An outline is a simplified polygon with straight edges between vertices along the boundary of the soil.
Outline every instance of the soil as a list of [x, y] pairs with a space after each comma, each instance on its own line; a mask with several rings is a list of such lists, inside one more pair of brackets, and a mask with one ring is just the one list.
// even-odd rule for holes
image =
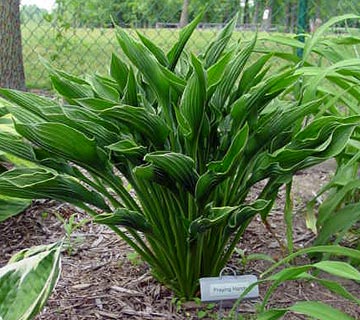
[[[219, 307], [200, 305], [194, 302], [176, 303], [171, 292], [153, 279], [147, 265], [139, 259], [129, 247], [110, 230], [103, 226], [90, 223], [85, 224], [71, 235], [69, 247], [62, 253], [62, 268], [61, 277], [44, 310], [35, 319], [39, 320], [66, 319], [76, 320], [85, 319], [200, 319], [213, 319], [218, 317]], [[36, 245], [51, 243], [65, 236], [63, 224], [56, 214], [66, 218], [75, 213], [77, 222], [85, 218], [86, 214], [67, 205], [48, 201], [35, 201], [27, 211], [0, 224], [0, 266], [4, 265], [13, 254], [21, 249]], [[309, 246], [315, 236], [305, 227], [304, 212], [305, 205], [328, 179], [334, 167], [332, 161], [295, 175], [293, 187], [294, 215], [294, 241], [296, 248]], [[262, 253], [270, 255], [275, 259], [281, 258], [283, 253], [278, 240], [285, 244], [285, 228], [283, 215], [284, 199], [283, 190], [269, 218], [269, 226], [265, 227], [259, 218], [253, 221], [239, 243], [238, 248], [248, 253]], [[286, 307], [297, 301], [313, 300], [325, 302], [342, 310], [356, 319], [360, 319], [360, 310], [357, 306], [342, 299], [314, 283], [293, 281], [285, 284], [278, 289], [270, 300], [269, 307]], [[258, 276], [272, 264], [265, 261], [251, 261], [243, 266], [239, 254], [235, 254], [228, 264], [240, 274], [254, 274]], [[256, 305], [263, 299], [266, 287], [260, 285], [260, 299], [241, 303], [239, 309], [240, 314], [250, 319], [254, 317]], [[343, 283], [350, 292], [360, 298], [360, 285], [349, 281]], [[288, 313], [284, 319], [306, 319], [302, 316]], [[297, 263], [307, 263], [303, 259]]]

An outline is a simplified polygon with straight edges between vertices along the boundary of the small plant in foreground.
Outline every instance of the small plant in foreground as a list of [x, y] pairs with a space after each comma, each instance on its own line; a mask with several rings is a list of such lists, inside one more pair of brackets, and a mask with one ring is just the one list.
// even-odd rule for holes
[[247, 264], [251, 261], [261, 261], [259, 260], [267, 261], [273, 263], [275, 263], [275, 260], [269, 255], [261, 253], [255, 253], [247, 254], [245, 250], [237, 248], [234, 249], [234, 250], [240, 257], [239, 262], [241, 265], [243, 270], [245, 270], [247, 266]]
[[[265, 294], [262, 302], [256, 311], [257, 315], [256, 320], [275, 320], [280, 319], [287, 313], [291, 312], [306, 315], [313, 319], [326, 320], [355, 320], [352, 317], [324, 303], [315, 301], [299, 301], [288, 307], [284, 308], [267, 308], [272, 295], [278, 287], [288, 281], [309, 281], [318, 284], [346, 300], [360, 306], [360, 298], [354, 295], [341, 285], [340, 278], [356, 281], [360, 281], [360, 272], [349, 264], [341, 261], [326, 260], [309, 264], [297, 266], [287, 266], [279, 271], [275, 272], [273, 271], [287, 264], [295, 258], [307, 254], [327, 254], [346, 257], [352, 259], [360, 259], [360, 251], [344, 247], [333, 245], [327, 246], [316, 246], [300, 250], [295, 253], [289, 255], [280, 261], [274, 264], [260, 276], [262, 279], [252, 285], [245, 290], [240, 298], [235, 304], [230, 314], [230, 319], [233, 319], [236, 309], [243, 298], [254, 286], [265, 283], [269, 283], [270, 285]], [[337, 280], [330, 280], [319, 271], [335, 276]]]
[[134, 265], [134, 266], [138, 266], [141, 265], [142, 261], [140, 255], [136, 252], [128, 252], [126, 256], [130, 263]]
[[[360, 118], [322, 117], [304, 126], [304, 118], [318, 110], [324, 102], [320, 99], [305, 103], [291, 95], [302, 74], [291, 67], [284, 68], [280, 73], [269, 75], [272, 54], [265, 55], [256, 60], [251, 59], [257, 39], [244, 44], [228, 45], [237, 18], [231, 21], [201, 55], [197, 56], [183, 52], [187, 42], [200, 19], [201, 15], [180, 32], [179, 39], [167, 54], [143, 35], [139, 34], [140, 43], [123, 30], [117, 29], [117, 36], [123, 52], [132, 64], [125, 64], [118, 56], [113, 55], [110, 68], [110, 77], [95, 75], [83, 79], [55, 69], [50, 69], [53, 86], [64, 99], [63, 104], [31, 94], [2, 89], [0, 93], [8, 100], [6, 107], [14, 121], [14, 131], [0, 134], [0, 150], [26, 160], [28, 165], [0, 174], [0, 193], [21, 198], [52, 198], [70, 203], [88, 212], [97, 223], [106, 224], [129, 244], [150, 266], [154, 276], [174, 291], [176, 295], [188, 299], [197, 294], [200, 277], [218, 275], [229, 259], [237, 243], [254, 216], [258, 214], [265, 220], [276, 198], [280, 186], [289, 182], [294, 173], [337, 155], [344, 147]], [[267, 181], [257, 198], [250, 203], [245, 200], [253, 185], [262, 180]]]
[[78, 242], [82, 240], [79, 239], [75, 239], [75, 241], [72, 239], [72, 235], [74, 231], [91, 221], [88, 219], [83, 219], [78, 222], [75, 221], [76, 216], [75, 214], [71, 214], [69, 218], [65, 219], [60, 213], [55, 212], [55, 216], [56, 216], [58, 220], [62, 222], [65, 232], [65, 239], [63, 244], [63, 248], [67, 249], [67, 253], [70, 257], [72, 255], [74, 248], [74, 242]]

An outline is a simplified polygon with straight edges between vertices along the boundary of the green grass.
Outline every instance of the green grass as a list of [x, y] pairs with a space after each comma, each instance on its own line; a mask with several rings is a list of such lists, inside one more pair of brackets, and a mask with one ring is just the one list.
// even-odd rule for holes
[[[101, 29], [71, 28], [61, 32], [49, 23], [39, 24], [32, 22], [22, 25], [23, 50], [25, 70], [26, 82], [28, 88], [50, 89], [51, 86], [46, 68], [40, 63], [39, 56], [43, 57], [57, 67], [76, 75], [83, 75], [97, 73], [104, 75], [108, 73], [108, 68], [112, 51], [122, 57], [122, 53], [116, 39], [114, 29]], [[144, 35], [153, 41], [166, 52], [168, 51], [178, 38], [179, 34], [179, 29], [137, 29]], [[209, 29], [205, 30], [197, 29], [187, 45], [186, 50], [198, 53], [204, 50], [208, 43], [216, 36], [219, 31], [218, 29]], [[235, 31], [233, 35], [233, 41], [247, 41], [255, 36], [255, 32], [249, 31]], [[270, 49], [279, 50], [280, 46], [269, 42], [259, 42], [259, 46], [265, 46]], [[267, 38], [267, 33], [263, 32], [259, 32], [258, 37], [262, 39]], [[136, 29], [128, 29], [129, 33], [136, 35]], [[278, 66], [282, 64], [282, 61], [278, 60]], [[358, 36], [359, 31], [353, 32]], [[282, 46], [281, 51], [286, 49]], [[290, 34], [289, 37], [295, 36]]]
[[[61, 33], [54, 27], [49, 24], [38, 25], [34, 23], [28, 23], [22, 26], [23, 48], [26, 82], [28, 88], [51, 88], [46, 69], [39, 60], [39, 56], [43, 57], [55, 66], [77, 75], [84, 75], [96, 72], [103, 75], [108, 73], [108, 67], [112, 52], [122, 55], [121, 51], [116, 39], [114, 29], [99, 29], [71, 28]], [[145, 35], [167, 52], [178, 38], [179, 33], [179, 29], [140, 29], [141, 33]], [[197, 53], [203, 50], [219, 31], [218, 29], [204, 30], [197, 29], [187, 46], [187, 50]], [[246, 41], [254, 36], [254, 32], [234, 32], [234, 41], [241, 39]], [[135, 29], [128, 30], [132, 34], [136, 33]], [[258, 36], [265, 36], [264, 32]]]

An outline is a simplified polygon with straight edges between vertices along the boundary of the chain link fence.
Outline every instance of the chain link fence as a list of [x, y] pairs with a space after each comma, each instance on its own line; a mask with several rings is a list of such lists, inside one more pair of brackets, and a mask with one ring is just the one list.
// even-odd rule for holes
[[[348, 13], [360, 14], [360, 0], [354, 0], [237, 0], [159, 0], [56, 0], [52, 10], [48, 11], [33, 5], [21, 5], [21, 15], [23, 51], [27, 86], [31, 88], [49, 88], [50, 84], [46, 70], [40, 61], [39, 56], [43, 57], [54, 65], [71, 73], [84, 75], [93, 73], [106, 74], [112, 52], [120, 53], [114, 30], [114, 23], [134, 33], [140, 31], [167, 51], [176, 40], [181, 27], [196, 16], [201, 10], [205, 10], [203, 22], [198, 28], [188, 45], [188, 49], [197, 52], [201, 51], [223, 26], [230, 19], [238, 12], [238, 22], [234, 38], [242, 38], [246, 40], [253, 36], [256, 31], [260, 33], [288, 33], [290, 37], [300, 30], [312, 32], [323, 23], [332, 17]], [[360, 25], [359, 20], [349, 20], [348, 24], [343, 23], [334, 27], [334, 32], [347, 32], [351, 29], [359, 31]]]

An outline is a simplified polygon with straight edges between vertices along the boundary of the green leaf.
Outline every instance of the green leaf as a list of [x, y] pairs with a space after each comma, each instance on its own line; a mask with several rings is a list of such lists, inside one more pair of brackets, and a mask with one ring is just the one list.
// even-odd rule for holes
[[144, 35], [137, 31], [136, 32], [138, 36], [142, 42], [156, 58], [160, 64], [164, 66], [164, 67], [168, 66], [168, 60], [166, 56], [160, 47], [157, 46], [157, 45]]
[[31, 125], [27, 125], [18, 123], [15, 126], [17, 131], [30, 141], [48, 151], [57, 155], [62, 156], [69, 160], [73, 161], [88, 168], [93, 168], [101, 172], [108, 170], [109, 166], [106, 156], [98, 149], [94, 140], [87, 137], [79, 131], [60, 123], [43, 123]]
[[213, 66], [218, 60], [222, 54], [227, 45], [230, 40], [238, 19], [238, 14], [236, 14], [218, 34], [215, 40], [211, 42], [206, 50], [204, 55], [205, 61], [205, 69], [207, 69], [211, 66]]
[[95, 112], [97, 111], [101, 111], [113, 107], [119, 104], [115, 102], [99, 98], [95, 98], [89, 97], [91, 98], [85, 98], [75, 99], [74, 102], [78, 105], [82, 106], [91, 110]]
[[[97, 95], [98, 96], [102, 98], [106, 99], [110, 101], [119, 102], [120, 98], [120, 96], [119, 92], [103, 80], [100, 76], [95, 75], [89, 78], [89, 82], [92, 88]], [[79, 97], [75, 97], [73, 98], [77, 98]]]
[[75, 76], [64, 71], [56, 68], [50, 64], [47, 60], [40, 56], [39, 58], [40, 62], [44, 65], [47, 70], [49, 71], [50, 75], [52, 75], [56, 77], [60, 77], [71, 82], [76, 83], [82, 85], [87, 85], [88, 83], [83, 78]]
[[146, 147], [141, 146], [137, 145], [134, 141], [129, 139], [125, 139], [117, 142], [111, 145], [110, 145], [106, 147], [112, 151], [116, 152], [116, 154], [122, 155], [129, 159], [134, 160], [138, 160], [138, 161], [142, 160], [145, 155], [147, 151]]
[[124, 90], [124, 94], [122, 100], [123, 103], [126, 104], [137, 107], [139, 106], [139, 104], [137, 96], [137, 85], [134, 72], [132, 68], [130, 68], [127, 81], [126, 86]]
[[215, 107], [220, 110], [224, 107], [225, 103], [229, 97], [234, 88], [234, 86], [238, 78], [251, 54], [255, 45], [256, 41], [256, 36], [246, 47], [237, 54], [235, 56], [229, 63], [226, 67], [223, 74], [222, 78], [217, 87], [211, 100]]
[[194, 18], [194, 20], [180, 31], [179, 39], [172, 47], [167, 55], [167, 57], [169, 61], [169, 67], [168, 67], [171, 71], [175, 70], [175, 68], [183, 50], [187, 42], [195, 29], [201, 20], [203, 16], [204, 12], [202, 12]]
[[9, 153], [19, 158], [34, 162], [35, 160], [35, 156], [33, 148], [27, 143], [24, 142], [22, 137], [15, 135], [7, 133], [4, 133], [0, 132], [0, 150], [5, 151], [3, 152]]
[[286, 314], [287, 310], [285, 309], [271, 309], [266, 311], [265, 311], [257, 315], [257, 320], [275, 320], [280, 319]]
[[194, 238], [200, 233], [202, 233], [212, 228], [218, 227], [225, 222], [227, 233], [230, 234], [235, 230], [236, 230], [246, 221], [247, 221], [268, 207], [269, 201], [260, 199], [251, 204], [244, 204], [239, 206], [233, 207], [223, 206], [225, 207], [214, 207], [209, 209], [209, 213], [204, 215], [204, 217], [198, 218], [191, 223], [189, 228], [190, 238]]
[[303, 265], [301, 266], [289, 267], [282, 270], [268, 277], [267, 280], [274, 281], [281, 283], [286, 281], [298, 279], [299, 277], [300, 276], [312, 268], [312, 265]]
[[37, 198], [40, 199], [49, 198], [67, 202], [76, 205], [81, 205], [85, 203], [91, 204], [101, 209], [109, 211], [109, 208], [103, 199], [97, 193], [88, 190], [76, 180], [70, 177], [64, 176], [39, 168], [26, 168], [24, 169], [15, 169], [5, 172], [0, 175], [0, 194], [11, 197], [29, 199]]
[[308, 275], [309, 279], [317, 282], [331, 291], [336, 294], [346, 299], [356, 303], [360, 305], [360, 300], [347, 290], [339, 283], [338, 282], [314, 277], [315, 276]]
[[207, 200], [210, 193], [212, 192], [214, 187], [223, 181], [232, 171], [236, 169], [246, 145], [248, 137], [249, 129], [247, 123], [236, 135], [233, 140], [230, 146], [222, 160], [210, 162], [208, 165], [208, 169], [199, 179], [196, 185], [196, 190], [195, 192], [197, 201], [202, 205]]
[[145, 138], [151, 141], [154, 145], [158, 146], [163, 145], [169, 133], [169, 128], [161, 117], [151, 113], [147, 109], [140, 107], [135, 107], [129, 106], [123, 105], [125, 106], [118, 106], [102, 111], [99, 115], [111, 121], [117, 120], [123, 124], [128, 126], [129, 130], [143, 134]]
[[172, 71], [166, 68], [167, 67], [160, 66], [161, 69], [163, 73], [166, 77], [170, 84], [173, 89], [181, 96], [185, 88], [187, 81], [177, 75]]
[[205, 73], [202, 65], [200, 61], [194, 56], [192, 56], [192, 63], [194, 71], [188, 82], [183, 94], [180, 104], [180, 109], [179, 122], [183, 129], [185, 133], [184, 135], [190, 140], [195, 139], [198, 134], [204, 118], [205, 111], [206, 89], [206, 84]]
[[68, 99], [69, 103], [70, 102], [74, 99], [93, 97], [93, 92], [90, 87], [89, 85], [84, 85], [72, 82], [69, 81], [61, 77], [56, 76], [52, 75], [51, 78], [52, 83], [56, 91], [63, 96]]
[[[246, 69], [245, 69], [241, 78], [240, 81], [238, 88], [239, 95], [243, 94], [258, 83], [259, 82], [260, 82], [265, 75], [265, 73], [260, 75], [260, 78], [258, 75], [261, 70], [267, 62], [272, 56], [272, 54], [268, 54], [261, 57], [254, 63]], [[266, 71], [267, 72], [268, 68]]]
[[[258, 122], [258, 118], [261, 113], [269, 103], [271, 101], [279, 95], [285, 90], [292, 86], [295, 81], [297, 80], [298, 76], [294, 76], [293, 72], [288, 70], [282, 73], [274, 75], [264, 80], [254, 87], [247, 93], [239, 97], [230, 107], [232, 119], [234, 119], [233, 130], [238, 130], [236, 129], [248, 120], [250, 127], [254, 126], [254, 129], [260, 130], [262, 128]], [[275, 120], [283, 127], [281, 117], [277, 117]], [[281, 108], [279, 107], [276, 109], [281, 113]], [[309, 112], [306, 108], [302, 113]], [[273, 120], [270, 116], [269, 121]]]
[[[327, 44], [328, 44], [328, 40], [330, 44], [343, 45], [353, 45], [360, 44], [360, 38], [356, 36], [343, 34], [342, 37], [338, 37], [333, 39], [325, 40], [323, 41]], [[360, 16], [357, 17], [360, 18]]]
[[212, 97], [211, 96], [217, 87], [217, 83], [221, 80], [222, 77], [226, 67], [230, 61], [233, 56], [234, 52], [230, 51], [223, 55], [217, 62], [207, 69], [208, 94], [208, 97]]
[[267, 261], [273, 263], [275, 263], [275, 261], [273, 257], [267, 254], [259, 253], [252, 253], [246, 256], [246, 258], [247, 261], [262, 261], [260, 260]]
[[[16, 133], [15, 129], [13, 125], [13, 120], [10, 114], [8, 113], [9, 111], [7, 110], [7, 114], [3, 116], [0, 117], [0, 132], [4, 133], [14, 134]], [[0, 99], [0, 104], [1, 102], [1, 97]], [[11, 104], [9, 103], [8, 103], [9, 105]]]
[[350, 180], [346, 176], [342, 177], [341, 175], [336, 175], [333, 180], [332, 186], [338, 186], [342, 179], [346, 179], [345, 184], [341, 188], [337, 188], [336, 192], [333, 196], [328, 198], [323, 202], [319, 208], [318, 226], [321, 226], [331, 217], [333, 216], [335, 212], [339, 205], [341, 205], [344, 199], [348, 193], [360, 188], [360, 181], [357, 179], [348, 181]]
[[150, 51], [142, 44], [138, 42], [132, 37], [131, 37], [124, 31], [118, 28], [116, 35], [122, 49], [131, 62], [136, 66], [138, 70], [142, 73], [149, 84], [156, 94], [158, 98], [162, 105], [166, 108], [168, 107], [169, 99], [169, 82], [167, 78], [161, 70], [161, 66]]
[[152, 227], [146, 219], [143, 214], [142, 214], [137, 211], [132, 211], [125, 208], [118, 208], [113, 213], [109, 214], [105, 213], [106, 214], [101, 214], [95, 217], [94, 222], [102, 224], [111, 225], [119, 225], [134, 229], [142, 232], [147, 234], [152, 232]]
[[238, 210], [233, 211], [230, 216], [229, 218], [227, 227], [228, 231], [231, 231], [236, 230], [247, 221], [254, 217], [257, 214], [262, 214], [263, 211], [268, 211], [270, 206], [272, 206], [272, 202], [267, 200], [259, 199], [250, 204], [246, 204], [239, 206]]
[[55, 122], [60, 122], [71, 127], [76, 130], [78, 130], [85, 134], [88, 138], [92, 139], [95, 138], [97, 145], [101, 147], [105, 145], [113, 143], [119, 139], [119, 129], [113, 122], [103, 119], [98, 115], [94, 112], [87, 110], [82, 107], [74, 106], [65, 106], [62, 108], [64, 116], [60, 117], [54, 116], [55, 117], [49, 116], [49, 120], [54, 123]]
[[201, 233], [203, 233], [208, 230], [215, 227], [219, 227], [219, 225], [227, 221], [229, 217], [234, 211], [238, 211], [240, 207], [229, 207], [216, 207], [210, 208], [209, 213], [204, 216], [206, 217], [201, 217], [196, 219], [191, 223], [189, 227], [189, 231], [190, 241], [195, 238]]
[[7, 197], [0, 195], [0, 222], [5, 221], [5, 220], [22, 212], [28, 207], [30, 206], [31, 202], [31, 200], [27, 200], [8, 197]]
[[322, 117], [314, 121], [297, 134], [291, 142], [283, 148], [278, 150], [273, 154], [263, 154], [263, 156], [259, 157], [255, 166], [256, 169], [249, 181], [251, 185], [267, 177], [275, 175], [293, 173], [298, 170], [303, 169], [321, 162], [338, 154], [343, 150], [350, 136], [359, 120], [359, 116], [345, 119], [332, 117]]
[[42, 110], [41, 112], [42, 107], [52, 106], [60, 110], [60, 108], [54, 100], [36, 95], [31, 93], [20, 91], [9, 89], [0, 89], [0, 94], [5, 97], [9, 101], [17, 105], [26, 109], [40, 117], [44, 116]]
[[73, 166], [64, 159], [60, 157], [58, 157], [50, 153], [43, 149], [39, 148], [35, 148], [34, 151], [36, 155], [36, 163], [40, 165], [40, 166], [44, 166], [53, 169], [59, 173], [63, 173], [76, 177], [79, 175], [77, 175], [78, 169]]
[[235, 166], [241, 155], [247, 142], [249, 131], [247, 124], [245, 124], [241, 130], [237, 133], [225, 155], [221, 161], [214, 161], [209, 163], [208, 169], [215, 172], [219, 174], [227, 174]]
[[303, 55], [303, 60], [306, 61], [314, 47], [325, 32], [333, 25], [339, 22], [349, 19], [359, 19], [360, 17], [360, 16], [352, 14], [348, 14], [340, 16], [334, 17], [330, 19], [319, 27], [315, 32], [311, 38], [305, 43]]
[[[358, 221], [360, 221], [360, 203], [355, 203], [346, 206], [336, 211], [324, 211], [329, 214], [326, 220], [322, 219], [322, 222], [318, 221], [319, 226], [321, 226], [320, 230], [314, 242], [315, 245], [327, 244], [331, 237], [332, 237], [340, 232], [343, 232], [351, 228]], [[325, 200], [331, 200], [332, 197]], [[333, 196], [336, 197], [337, 193]], [[323, 211], [325, 207], [321, 210]]]
[[195, 164], [193, 159], [183, 154], [171, 152], [153, 152], [155, 153], [150, 153], [145, 156], [144, 160], [151, 164], [135, 168], [135, 172], [138, 177], [145, 177], [151, 172], [148, 170], [152, 170], [152, 174], [147, 177], [160, 183], [166, 182], [166, 185], [177, 183], [193, 195], [195, 191], [195, 186], [198, 178], [198, 174], [195, 170]]
[[334, 255], [344, 256], [358, 260], [360, 259], [360, 254], [359, 250], [357, 250], [337, 245], [327, 245], [323, 246], [315, 246], [299, 250], [296, 252], [287, 256], [287, 257], [278, 262], [274, 264], [261, 275], [262, 278], [267, 274], [271, 272], [280, 266], [292, 260], [296, 257], [306, 254], [319, 253], [328, 253]]
[[266, 37], [258, 39], [261, 40], [270, 41], [275, 43], [284, 45], [289, 46], [296, 49], [297, 48], [304, 48], [305, 44], [299, 40], [292, 37], [279, 35], [266, 35]]
[[[298, 70], [298, 72], [307, 75], [313, 75], [306, 83], [304, 93], [304, 101], [306, 102], [310, 101], [315, 98], [320, 84], [325, 78], [328, 79], [338, 85], [338, 86], [347, 88], [351, 87], [353, 81], [346, 77], [346, 75], [342, 75], [342, 73], [348, 74], [352, 75], [354, 69], [358, 69], [360, 64], [359, 59], [346, 59], [333, 64], [328, 67], [323, 68], [315, 67], [305, 67]], [[351, 88], [351, 93], [355, 93], [359, 96], [358, 92], [355, 88]], [[359, 74], [356, 72], [355, 76]]]
[[326, 304], [320, 302], [310, 301], [306, 301], [302, 302], [297, 302], [287, 310], [302, 314], [321, 320], [355, 320], [355, 319], [340, 311]]
[[36, 123], [42, 123], [46, 121], [44, 117], [43, 116], [39, 116], [35, 113], [34, 112], [15, 105], [12, 105], [7, 107], [13, 118], [14, 119], [20, 122], [35, 124]]
[[286, 236], [288, 252], [291, 254], [294, 250], [293, 233], [293, 208], [292, 187], [292, 181], [288, 183], [287, 182], [286, 187], [285, 203], [284, 212], [284, 219], [286, 226]]
[[0, 269], [0, 318], [8, 320], [28, 320], [32, 319], [41, 311], [57, 282], [60, 274], [60, 256], [61, 244], [54, 244], [56, 245], [43, 246], [34, 254], [29, 255], [28, 253], [22, 252], [23, 258], [14, 262], [8, 264]]
[[[309, 103], [296, 106], [292, 104], [283, 108], [279, 104], [276, 111], [263, 116], [254, 129], [253, 137], [249, 139], [248, 153], [252, 154], [262, 149], [267, 145], [274, 142], [275, 139], [284, 132], [293, 130], [294, 125], [303, 120], [306, 115], [316, 111], [321, 103], [321, 100], [316, 100]], [[246, 117], [243, 113], [242, 117]]]
[[116, 55], [113, 53], [112, 55], [110, 69], [110, 75], [115, 79], [118, 84], [120, 91], [123, 92], [125, 88], [127, 82], [129, 69], [127, 65]]
[[360, 281], [360, 272], [349, 264], [345, 262], [339, 261], [321, 261], [319, 262], [314, 264], [313, 266], [321, 270], [331, 274], [337, 276], [344, 278], [353, 280]]

